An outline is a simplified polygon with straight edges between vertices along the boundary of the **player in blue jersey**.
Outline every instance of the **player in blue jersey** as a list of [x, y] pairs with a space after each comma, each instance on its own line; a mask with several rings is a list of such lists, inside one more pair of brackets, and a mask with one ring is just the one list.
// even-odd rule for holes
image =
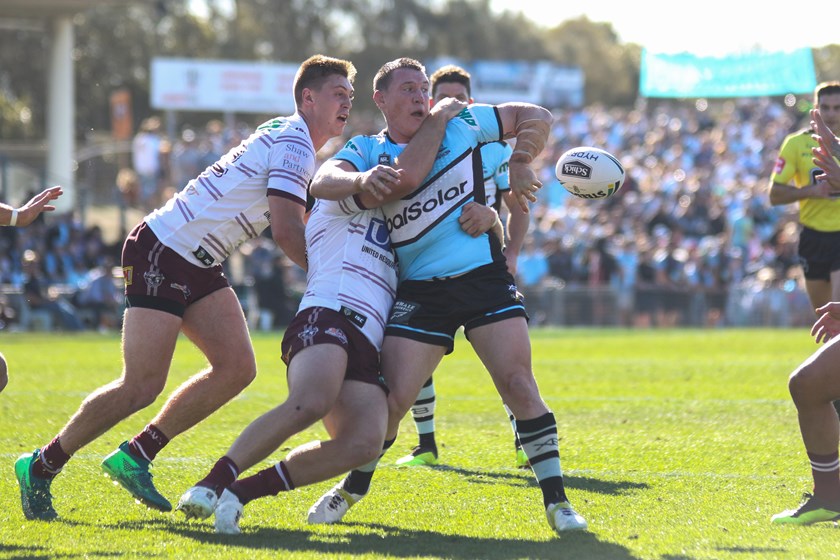
[[[553, 118], [548, 110], [532, 104], [470, 105], [447, 124], [443, 142], [435, 154], [433, 169], [419, 187], [403, 184], [398, 173], [387, 171], [395, 167], [410, 168], [414, 162], [402, 151], [415, 148], [414, 136], [429, 112], [430, 85], [422, 63], [404, 57], [383, 65], [374, 78], [374, 100], [386, 119], [387, 129], [375, 136], [356, 136], [317, 172], [310, 189], [314, 196], [340, 200], [359, 190], [360, 180], [372, 171], [381, 174], [382, 181], [372, 189], [386, 202], [382, 207], [398, 261], [400, 278], [397, 297], [388, 322], [382, 353], [382, 372], [391, 390], [388, 400], [389, 418], [385, 448], [394, 442], [400, 422], [443, 357], [452, 351], [456, 331], [461, 327], [489, 373], [502, 398], [516, 418], [517, 431], [541, 489], [548, 523], [556, 532], [587, 528], [586, 520], [573, 509], [566, 496], [559, 456], [556, 419], [541, 397], [531, 367], [531, 354], [526, 312], [504, 258], [501, 244], [495, 236], [483, 234], [473, 238], [462, 231], [461, 222], [470, 203], [485, 204], [485, 193], [479, 145], [515, 137], [517, 143], [509, 164], [510, 185], [525, 212], [541, 186], [530, 164], [544, 148]], [[376, 461], [352, 472], [310, 508], [310, 523], [335, 523], [368, 492]]]
[[[529, 224], [529, 215], [521, 209], [511, 191], [508, 176], [508, 163], [513, 148], [506, 142], [501, 140], [481, 145], [481, 155], [485, 188], [486, 204], [500, 212], [503, 197], [509, 214], [505, 228], [506, 240], [503, 251], [505, 255], [508, 271], [514, 276], [516, 272], [516, 264]], [[435, 422], [436, 394], [433, 380], [431, 376], [423, 386], [411, 410], [418, 434], [419, 441], [411, 453], [397, 460], [396, 464], [402, 466], [437, 465], [439, 453], [435, 437]], [[430, 75], [431, 101], [433, 105], [447, 98], [454, 98], [465, 103], [474, 103], [471, 93], [471, 76], [465, 69], [454, 65], [445, 65]], [[520, 468], [528, 468], [528, 460], [515, 430], [515, 419], [508, 407], [503, 405], [513, 428], [516, 466]]]

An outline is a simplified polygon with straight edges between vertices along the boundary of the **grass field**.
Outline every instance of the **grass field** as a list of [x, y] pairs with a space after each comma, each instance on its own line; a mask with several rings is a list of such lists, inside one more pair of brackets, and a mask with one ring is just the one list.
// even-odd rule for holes
[[[133, 416], [78, 453], [52, 485], [60, 522], [27, 522], [22, 515], [12, 464], [17, 456], [49, 441], [90, 391], [119, 374], [118, 335], [52, 335], [2, 334], [0, 348], [10, 362], [10, 384], [0, 396], [0, 558], [104, 558], [122, 556], [197, 558], [444, 558], [461, 559], [568, 558], [665, 559], [840, 558], [837, 527], [831, 523], [804, 528], [771, 526], [769, 516], [799, 503], [802, 492], [810, 489], [810, 473], [785, 382], [791, 370], [816, 348], [805, 329], [640, 331], [582, 330], [532, 330], [534, 365], [543, 396], [557, 416], [562, 460], [572, 503], [590, 522], [590, 532], [555, 536], [545, 521], [539, 489], [529, 472], [514, 469], [511, 429], [489, 378], [462, 337], [435, 377], [439, 398], [436, 417], [442, 465], [434, 468], [395, 469], [392, 462], [416, 443], [413, 422], [406, 421], [394, 449], [384, 459], [370, 495], [337, 526], [307, 526], [306, 509], [333, 481], [254, 502], [247, 507], [240, 537], [216, 536], [210, 522], [185, 522], [179, 513], [161, 514], [136, 505], [124, 490], [112, 485], [99, 470], [101, 458], [145, 425], [163, 402]], [[261, 374], [243, 394], [196, 428], [176, 439], [159, 455], [153, 470], [158, 488], [173, 501], [211, 466], [249, 421], [285, 398], [285, 374], [278, 357], [279, 333], [254, 334]], [[200, 354], [184, 339], [177, 350], [167, 392], [204, 365]], [[326, 434], [319, 425], [288, 442], [285, 449]]]

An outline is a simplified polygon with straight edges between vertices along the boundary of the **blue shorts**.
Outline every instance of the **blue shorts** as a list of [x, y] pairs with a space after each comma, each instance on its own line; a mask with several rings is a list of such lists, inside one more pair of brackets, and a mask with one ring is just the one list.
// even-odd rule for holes
[[470, 329], [515, 317], [528, 319], [522, 295], [518, 292], [515, 282], [503, 261], [483, 266], [459, 276], [425, 281], [406, 280], [400, 283], [385, 332], [386, 336], [394, 336], [408, 338], [429, 344], [446, 347], [448, 355], [454, 348], [454, 338], [458, 328], [463, 327], [468, 338]]

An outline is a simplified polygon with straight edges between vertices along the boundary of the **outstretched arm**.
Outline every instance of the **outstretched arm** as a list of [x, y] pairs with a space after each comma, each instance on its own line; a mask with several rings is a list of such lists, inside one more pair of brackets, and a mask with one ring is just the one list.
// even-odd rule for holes
[[47, 189], [36, 195], [24, 205], [17, 209], [5, 204], [0, 204], [0, 225], [24, 227], [32, 223], [41, 213], [54, 211], [56, 207], [49, 203], [64, 194], [61, 186], [55, 186]]

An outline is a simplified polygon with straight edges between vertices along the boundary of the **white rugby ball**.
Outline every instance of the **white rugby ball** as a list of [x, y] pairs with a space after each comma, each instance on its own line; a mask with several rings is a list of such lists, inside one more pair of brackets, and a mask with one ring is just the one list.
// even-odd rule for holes
[[625, 171], [619, 160], [609, 153], [601, 149], [593, 147], [577, 147], [564, 152], [557, 162], [555, 170], [558, 179], [566, 190], [578, 197], [586, 199], [601, 199], [609, 197], [619, 190], [625, 179]]

